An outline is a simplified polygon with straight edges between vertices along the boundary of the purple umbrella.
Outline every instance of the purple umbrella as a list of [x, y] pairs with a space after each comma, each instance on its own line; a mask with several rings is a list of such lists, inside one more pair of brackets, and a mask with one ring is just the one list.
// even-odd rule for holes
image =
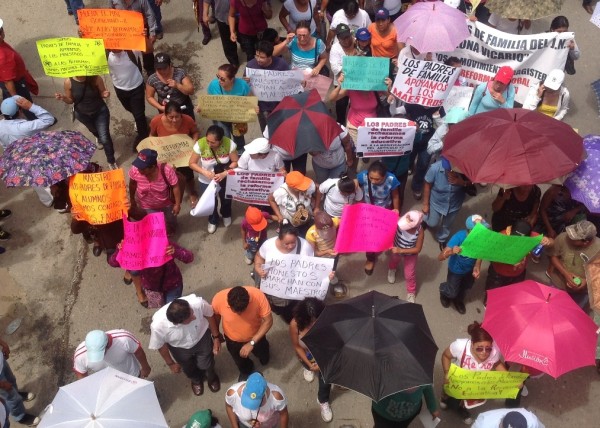
[[43, 187], [49, 186], [67, 178], [86, 168], [95, 151], [95, 144], [85, 137], [78, 131], [52, 131], [38, 133], [30, 137], [15, 141], [8, 146], [0, 158], [0, 176], [8, 187], [34, 186]]
[[420, 2], [409, 7], [407, 11], [394, 21], [398, 34], [397, 39], [412, 46], [421, 52], [452, 52], [463, 41], [467, 39], [470, 35], [465, 14], [458, 10], [440, 1], [433, 2]]
[[584, 138], [583, 144], [587, 154], [587, 158], [581, 162], [577, 169], [572, 172], [567, 179], [564, 184], [570, 191], [573, 199], [581, 202], [593, 213], [600, 213], [600, 135], [589, 135]]

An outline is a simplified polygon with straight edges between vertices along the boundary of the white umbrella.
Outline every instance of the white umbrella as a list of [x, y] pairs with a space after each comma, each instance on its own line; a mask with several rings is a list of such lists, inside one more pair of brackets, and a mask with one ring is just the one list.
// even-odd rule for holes
[[60, 388], [52, 403], [47, 407], [38, 428], [58, 427], [69, 428], [168, 428], [167, 424], [157, 399], [153, 383], [121, 372], [111, 368], [106, 368], [97, 373]]

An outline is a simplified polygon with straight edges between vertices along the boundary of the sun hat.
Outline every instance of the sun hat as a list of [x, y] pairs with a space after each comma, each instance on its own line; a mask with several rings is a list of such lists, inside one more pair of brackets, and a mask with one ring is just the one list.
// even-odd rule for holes
[[251, 155], [256, 154], [265, 154], [269, 152], [271, 148], [271, 144], [269, 142], [266, 138], [257, 138], [244, 146], [244, 150]]

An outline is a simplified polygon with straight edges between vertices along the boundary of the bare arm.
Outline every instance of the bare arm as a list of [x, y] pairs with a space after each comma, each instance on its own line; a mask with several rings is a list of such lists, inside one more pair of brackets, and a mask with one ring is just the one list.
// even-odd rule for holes
[[286, 406], [284, 409], [279, 412], [280, 418], [280, 427], [283, 428], [288, 428], [289, 416], [288, 410]]
[[140, 376], [143, 378], [147, 378], [151, 372], [151, 368], [148, 363], [146, 355], [141, 345], [140, 345], [136, 351], [135, 350], [134, 354], [141, 366]]
[[157, 99], [155, 99], [155, 96], [156, 92], [155, 88], [147, 84], [146, 85], [146, 90], [145, 88], [146, 95], [146, 99], [148, 103], [157, 109], [162, 112], [164, 112], [164, 106], [158, 103]]
[[282, 4], [282, 6], [279, 13], [279, 20], [286, 31], [286, 32], [290, 33], [294, 31], [294, 30], [289, 23], [288, 19], [287, 18], [289, 14], [289, 12]]
[[194, 87], [193, 83], [189, 77], [185, 76], [182, 80], [182, 82], [180, 83], [176, 83], [175, 88], [181, 92], [187, 95], [193, 95], [194, 91]]
[[230, 40], [233, 42], [237, 42], [237, 35], [235, 31], [235, 18], [236, 10], [234, 6], [230, 6], [228, 18], [228, 23], [230, 31]]
[[169, 351], [167, 344], [165, 344], [160, 348], [158, 349], [159, 353], [165, 362], [169, 367], [172, 373], [178, 373], [182, 370], [181, 369], [180, 365], [174, 361]]
[[280, 210], [278, 205], [274, 198], [273, 193], [270, 193], [269, 196], [268, 200], [270, 205], [273, 210], [274, 214], [278, 217], [279, 222], [283, 221], [283, 217]]
[[[234, 412], [232, 407], [228, 404], [226, 404], [226, 412], [232, 428], [239, 428], [239, 423], [237, 417]], [[227, 395], [231, 395], [233, 394], [229, 394], [229, 390], [227, 394]]]

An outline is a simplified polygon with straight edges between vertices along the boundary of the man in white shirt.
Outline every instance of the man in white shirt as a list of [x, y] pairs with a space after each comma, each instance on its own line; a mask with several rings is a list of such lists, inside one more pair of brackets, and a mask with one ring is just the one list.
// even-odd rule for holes
[[533, 413], [523, 408], [517, 408], [515, 409], [499, 409], [486, 412], [480, 414], [472, 426], [472, 428], [546, 428]]
[[86, 336], [85, 340], [75, 350], [73, 369], [78, 379], [84, 378], [91, 372], [97, 372], [106, 367], [110, 367], [133, 376], [148, 377], [151, 370], [144, 351], [139, 341], [128, 331], [121, 329], [116, 329], [105, 332], [100, 330], [92, 330]]
[[164, 306], [154, 314], [151, 325], [150, 349], [158, 350], [172, 373], [184, 372], [191, 382], [191, 387], [194, 395], [199, 396], [204, 393], [204, 379], [206, 378], [210, 392], [218, 392], [220, 388], [220, 380], [214, 369], [215, 362], [214, 357], [220, 350], [221, 338], [212, 306], [200, 297], [192, 294], [175, 300], [169, 304]]

